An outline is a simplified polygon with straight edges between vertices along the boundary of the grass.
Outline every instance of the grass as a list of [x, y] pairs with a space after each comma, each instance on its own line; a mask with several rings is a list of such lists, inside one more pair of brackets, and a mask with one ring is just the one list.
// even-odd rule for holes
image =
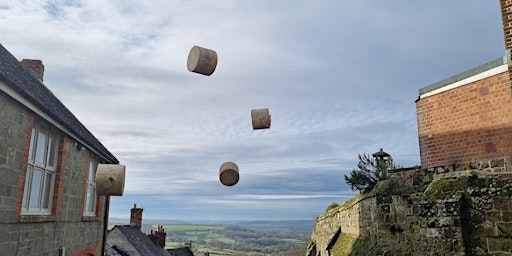
[[163, 226], [167, 234], [166, 241], [166, 248], [177, 248], [184, 247], [186, 242], [191, 242], [194, 254], [201, 255], [206, 252], [215, 255], [247, 255], [251, 254], [260, 255], [280, 255], [294, 246], [306, 243], [301, 236], [289, 231], [284, 232], [262, 231], [253, 231], [253, 230], [212, 225], [198, 225], [164, 224]]
[[[230, 238], [223, 236], [220, 231], [226, 230], [226, 227], [222, 226], [212, 225], [177, 224], [176, 224], [163, 225], [167, 233], [166, 248], [177, 248], [184, 247], [184, 242], [192, 242], [192, 247], [194, 252], [201, 254], [205, 252], [216, 255], [234, 255], [237, 253], [243, 253], [235, 250], [226, 248], [222, 249], [209, 246], [208, 243], [215, 241], [227, 244], [233, 247], [236, 245], [236, 241]], [[170, 241], [172, 237], [179, 237], [178, 240]], [[199, 243], [198, 241], [203, 241]]]
[[331, 250], [333, 254], [333, 255], [340, 256], [346, 256], [350, 255], [352, 251], [352, 247], [355, 242], [357, 238], [357, 236], [355, 235], [342, 233], [338, 238], [338, 239], [334, 245]]
[[[362, 193], [359, 193], [347, 200], [342, 204], [335, 207], [328, 207], [326, 211], [319, 217], [324, 217], [331, 216], [335, 214], [341, 209], [346, 209], [350, 207], [361, 198]], [[334, 203], [330, 204], [333, 205], [334, 205]]]

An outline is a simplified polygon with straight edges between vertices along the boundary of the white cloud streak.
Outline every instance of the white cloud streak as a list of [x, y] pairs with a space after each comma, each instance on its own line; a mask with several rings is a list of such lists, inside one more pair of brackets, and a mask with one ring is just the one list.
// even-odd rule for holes
[[[438, 0], [425, 2], [383, 1], [238, 1], [177, 0], [173, 1], [60, 1], [56, 0], [20, 1], [0, 1], [0, 19], [1, 43], [18, 58], [42, 59], [45, 65], [45, 84], [127, 168], [126, 195], [112, 200], [112, 216], [127, 214], [134, 202], [147, 207], [145, 214], [156, 217], [169, 216], [179, 219], [215, 218], [219, 219], [254, 218], [309, 219], [312, 212], [322, 212], [332, 200], [344, 201], [351, 193], [343, 181], [343, 174], [355, 167], [358, 153], [374, 153], [382, 148], [393, 156], [395, 161], [405, 166], [419, 165], [419, 152], [414, 101], [420, 88], [503, 55], [504, 47], [498, 3]], [[188, 72], [186, 65], [188, 52], [194, 44], [213, 49], [220, 55], [216, 73], [208, 77]], [[240, 182], [233, 187], [223, 187], [218, 180], [218, 168], [224, 161], [235, 161], [240, 167]], [[271, 129], [252, 131], [250, 109], [268, 107], [272, 116]]]

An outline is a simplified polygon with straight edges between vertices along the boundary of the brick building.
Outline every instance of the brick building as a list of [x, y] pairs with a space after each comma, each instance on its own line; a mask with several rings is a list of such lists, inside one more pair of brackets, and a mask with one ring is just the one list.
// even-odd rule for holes
[[44, 67], [40, 60], [24, 60], [20, 62], [0, 44], [0, 171], [2, 175], [0, 182], [0, 255], [102, 255], [104, 250], [109, 201], [109, 196], [97, 196], [96, 191], [95, 173], [98, 164], [119, 164], [117, 160], [52, 93], [43, 83]]
[[512, 108], [511, 69], [510, 53], [512, 48], [512, 0], [500, 0], [506, 51], [506, 55], [477, 67], [423, 88], [419, 90], [419, 96], [416, 103], [419, 142], [422, 167], [441, 167], [451, 169], [479, 169], [497, 171], [512, 171]]
[[472, 165], [476, 167], [485, 168], [500, 159], [508, 160], [508, 156], [512, 156], [512, 94], [508, 72], [508, 66], [506, 58], [500, 58], [421, 89], [419, 97], [416, 104], [421, 162], [421, 167], [454, 166], [452, 167]]

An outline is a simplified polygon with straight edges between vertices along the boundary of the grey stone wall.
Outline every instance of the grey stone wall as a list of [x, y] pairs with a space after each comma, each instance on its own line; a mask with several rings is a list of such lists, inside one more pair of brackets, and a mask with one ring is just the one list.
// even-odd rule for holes
[[311, 236], [311, 241], [315, 241], [317, 248], [327, 248], [328, 244], [339, 228], [344, 234], [350, 234], [358, 237], [360, 233], [360, 225], [359, 221], [360, 217], [360, 203], [356, 200], [352, 203], [345, 204], [340, 207], [327, 212], [317, 218]]
[[[349, 247], [351, 255], [512, 255], [512, 174], [504, 168], [502, 172], [480, 169], [461, 171], [450, 173], [438, 173], [434, 170], [417, 170], [406, 174], [394, 175], [389, 180], [382, 182], [370, 193], [365, 195], [350, 207], [341, 207], [319, 217], [313, 228], [310, 247], [316, 246], [315, 250], [310, 250], [322, 256], [332, 255], [337, 256], [349, 254], [332, 249], [329, 253], [327, 244], [342, 244], [338, 248]], [[354, 239], [341, 239], [334, 236], [339, 228], [342, 232], [341, 237], [348, 235]], [[359, 226], [359, 229], [347, 228]]]
[[18, 184], [18, 179], [23, 170], [22, 160], [24, 152], [26, 148], [26, 140], [25, 136], [29, 121], [26, 111], [14, 105], [12, 100], [0, 92], [0, 172], [2, 177], [0, 180], [0, 215], [2, 219], [7, 219], [14, 220], [16, 217], [15, 205], [20, 192]]
[[74, 140], [63, 134], [60, 139], [63, 144], [60, 153], [65, 152], [66, 157], [61, 162], [58, 172], [61, 176], [56, 177], [52, 211], [52, 216], [25, 216], [20, 214], [25, 172], [24, 167], [27, 151], [27, 143], [31, 124], [34, 114], [16, 101], [0, 91], [0, 172], [2, 177], [0, 181], [0, 231], [0, 255], [38, 255], [58, 255], [60, 248], [65, 248], [66, 255], [83, 255], [88, 254], [101, 255], [104, 226], [103, 218], [106, 207], [106, 197], [100, 197], [97, 217], [83, 217], [82, 209], [88, 160], [89, 150], [77, 150], [74, 146]]

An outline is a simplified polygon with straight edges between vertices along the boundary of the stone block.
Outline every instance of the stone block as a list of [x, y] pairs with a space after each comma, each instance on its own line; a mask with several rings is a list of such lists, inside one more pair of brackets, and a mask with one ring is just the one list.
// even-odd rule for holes
[[377, 199], [377, 204], [390, 203], [392, 202], [392, 197], [389, 195], [378, 195], [376, 199]]
[[494, 209], [504, 211], [512, 211], [512, 198], [509, 197], [497, 196], [493, 198], [493, 203]]
[[4, 242], [0, 243], [0, 251], [2, 254], [3, 255], [17, 255], [17, 243], [15, 242]]
[[481, 170], [486, 169], [490, 167], [490, 164], [487, 162], [483, 162], [480, 164], [480, 168]]
[[501, 211], [493, 210], [489, 211], [487, 211], [485, 212], [486, 220], [489, 221], [495, 222], [502, 221]]
[[488, 243], [489, 252], [512, 252], [512, 238], [504, 238], [498, 237], [496, 238], [492, 237], [487, 239]]
[[500, 167], [505, 167], [505, 162], [503, 158], [498, 158], [500, 159], [492, 159], [491, 162], [491, 168]]
[[447, 171], [442, 167], [437, 167], [436, 169], [436, 173], [441, 174], [442, 173], [446, 173]]
[[487, 221], [483, 223], [475, 230], [475, 236], [480, 237], [488, 237], [495, 236], [496, 234], [495, 228], [493, 224], [489, 221]]
[[498, 231], [498, 235], [501, 236], [512, 238], [512, 223], [496, 223], [497, 231]]
[[380, 209], [379, 213], [390, 213], [390, 205], [388, 204], [382, 204], [384, 205], [380, 205]]
[[502, 221], [507, 222], [512, 222], [512, 210], [508, 210], [510, 211], [504, 211], [500, 212], [502, 213]]

